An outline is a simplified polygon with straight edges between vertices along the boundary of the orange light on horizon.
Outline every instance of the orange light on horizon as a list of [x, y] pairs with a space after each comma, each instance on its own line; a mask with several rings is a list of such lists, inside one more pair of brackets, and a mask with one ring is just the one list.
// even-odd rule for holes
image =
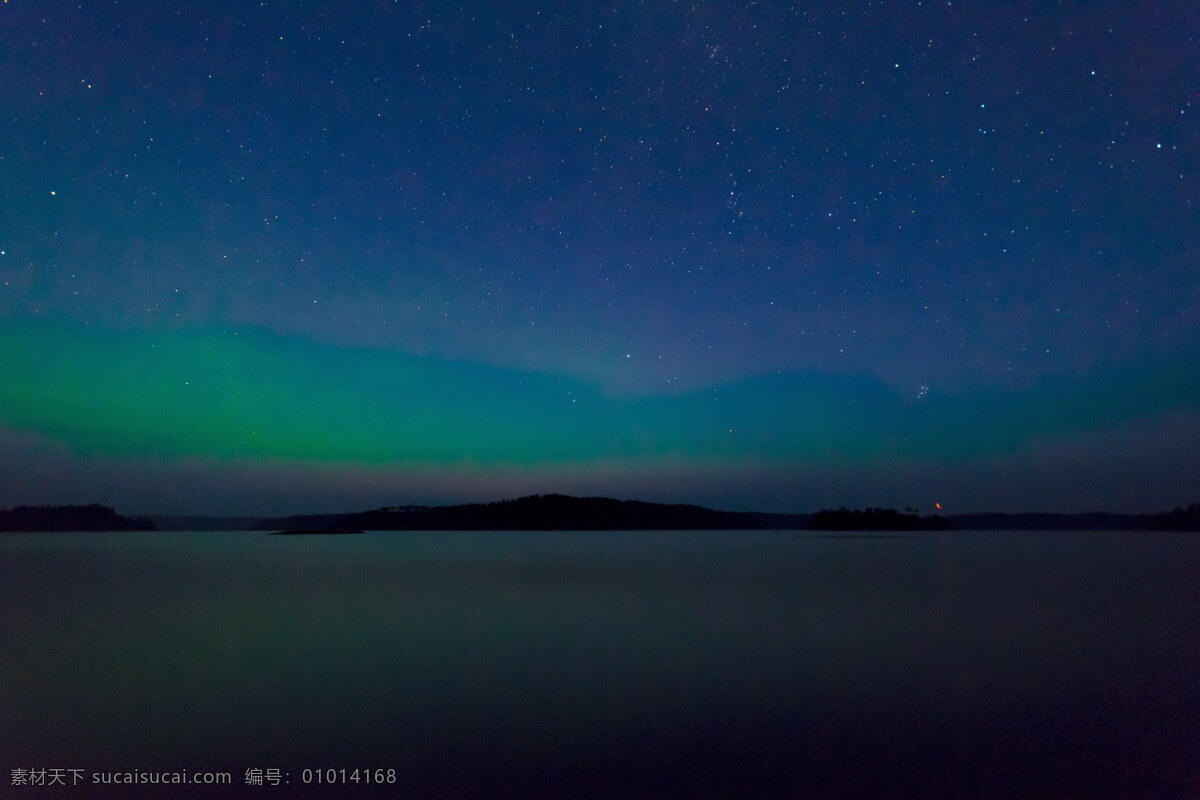
[[935, 502], [935, 507], [940, 510], [941, 509], [943, 508], [940, 502]]

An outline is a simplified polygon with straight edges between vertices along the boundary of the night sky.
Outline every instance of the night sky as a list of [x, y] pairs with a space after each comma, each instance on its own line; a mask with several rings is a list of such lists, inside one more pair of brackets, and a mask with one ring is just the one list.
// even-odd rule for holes
[[1200, 6], [1192, 0], [1037, 2], [468, 2], [4, 2], [0, 7], [0, 505], [102, 501], [128, 513], [282, 513], [483, 500], [554, 491], [760, 510], [803, 511], [846, 504], [972, 510], [1155, 510], [1200, 501], [1200, 224], [1196, 206], [1200, 153]]

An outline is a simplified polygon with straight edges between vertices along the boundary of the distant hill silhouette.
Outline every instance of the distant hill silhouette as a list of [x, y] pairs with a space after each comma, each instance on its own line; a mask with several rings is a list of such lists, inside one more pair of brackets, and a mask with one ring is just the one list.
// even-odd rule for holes
[[692, 505], [671, 505], [593, 497], [582, 499], [550, 493], [491, 503], [435, 507], [411, 506], [384, 508], [364, 512], [336, 515], [293, 516], [262, 521], [256, 527], [260, 529], [303, 529], [335, 527], [366, 530], [704, 530], [727, 529], [801, 529], [807, 526], [809, 515], [718, 511]]
[[335, 528], [370, 530], [720, 530], [724, 529], [857, 530], [1200, 530], [1200, 504], [1157, 514], [1013, 514], [993, 513], [925, 516], [882, 508], [822, 510], [813, 515], [720, 511], [693, 505], [672, 505], [594, 497], [579, 498], [550, 493], [482, 504], [443, 506], [401, 506], [344, 514], [304, 515], [262, 519], [253, 526], [260, 530]]
[[893, 509], [870, 508], [863, 510], [851, 510], [843, 508], [836, 510], [821, 510], [812, 516], [808, 527], [812, 530], [827, 530], [831, 531], [848, 530], [907, 531], [930, 530], [948, 530], [952, 526], [946, 519], [936, 515], [925, 517], [921, 517], [913, 513], [902, 513]]
[[1146, 530], [1179, 531], [1200, 531], [1200, 503], [1193, 503], [1185, 509], [1177, 508], [1172, 511], [1145, 515], [1139, 515], [1138, 519], [1144, 524]]
[[0, 511], [0, 531], [144, 531], [155, 530], [149, 519], [125, 517], [117, 514], [114, 509], [96, 504], [84, 505], [46, 506], [19, 506], [7, 511]]
[[1077, 514], [1029, 513], [982, 513], [955, 515], [948, 517], [951, 527], [960, 530], [1114, 530], [1137, 531], [1200, 531], [1200, 503], [1193, 503], [1185, 509], [1177, 508], [1171, 511], [1149, 514], [1122, 514], [1097, 512]]
[[1200, 531], [1200, 503], [1166, 512], [1147, 514], [1117, 514], [979, 513], [921, 517], [908, 508], [905, 512], [882, 508], [822, 510], [814, 514], [793, 514], [721, 511], [686, 504], [663, 504], [596, 497], [579, 498], [551, 493], [489, 503], [442, 506], [405, 505], [348, 513], [278, 517], [225, 517], [169, 515], [140, 518], [123, 517], [104, 505], [20, 507], [0, 512], [0, 531], [297, 530], [332, 529], [365, 530], [812, 530], [842, 531], [861, 530], [1103, 530], [1126, 531]]

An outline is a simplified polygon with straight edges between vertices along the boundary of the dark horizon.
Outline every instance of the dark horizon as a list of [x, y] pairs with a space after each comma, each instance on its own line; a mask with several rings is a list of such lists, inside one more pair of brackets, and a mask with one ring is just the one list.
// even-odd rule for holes
[[[291, 511], [277, 515], [212, 515], [200, 512], [170, 513], [132, 512], [97, 503], [59, 504], [18, 504], [8, 508], [0, 507], [0, 523], [14, 511], [35, 512], [54, 512], [88, 510], [115, 511], [119, 517], [136, 521], [154, 521], [158, 530], [201, 530], [207, 527], [174, 527], [182, 522], [201, 521], [238, 521], [253, 528], [259, 524], [278, 523], [275, 527], [303, 519], [307, 524], [333, 525], [341, 518], [358, 518], [385, 513], [412, 513], [476, 509], [495, 509], [500, 506], [561, 501], [574, 505], [577, 514], [590, 504], [651, 507], [662, 510], [695, 510], [717, 516], [722, 515], [747, 519], [762, 517], [749, 527], [758, 527], [769, 518], [794, 518], [799, 527], [806, 527], [810, 518], [826, 515], [861, 515], [865, 513], [894, 513], [913, 519], [946, 519], [951, 522], [965, 524], [967, 528], [993, 529], [1002, 526], [1003, 521], [1026, 525], [1058, 519], [1067, 524], [1087, 519], [1107, 525], [1138, 519], [1176, 517], [1200, 526], [1200, 502], [1163, 509], [1128, 512], [1093, 510], [1078, 512], [1032, 511], [1001, 512], [993, 511], [951, 511], [942, 507], [923, 509], [911, 506], [897, 507], [870, 505], [823, 507], [806, 511], [771, 512], [753, 509], [726, 509], [686, 503], [657, 503], [645, 500], [546, 493], [457, 504], [394, 504], [361, 509], [311, 512]], [[787, 527], [777, 522], [767, 527]], [[167, 522], [168, 528], [157, 527]]]
[[[800, 510], [795, 509], [775, 510], [754, 507], [738, 508], [675, 500], [653, 500], [640, 497], [613, 497], [605, 495], [581, 495], [565, 494], [563, 496], [579, 499], [609, 499], [621, 502], [638, 502], [673, 506], [677, 505], [692, 506], [721, 512], [810, 515], [820, 511], [846, 509], [853, 510], [874, 508], [910, 511], [923, 515], [957, 516], [997, 514], [1010, 515], [1072, 515], [1107, 514], [1132, 516], [1167, 513], [1177, 510], [1185, 510], [1195, 505], [1196, 501], [1186, 501], [1163, 507], [1116, 510], [1109, 508], [1086, 508], [1074, 510], [1035, 509], [1000, 510], [993, 508], [954, 509], [931, 507], [925, 508], [909, 505], [893, 505], [873, 503], [822, 505]], [[372, 510], [408, 506], [421, 506], [439, 508], [469, 505], [485, 505], [516, 500], [534, 496], [546, 496], [563, 494], [558, 492], [543, 492], [515, 496], [468, 500], [459, 502], [411, 503], [394, 503], [354, 509], [336, 508], [317, 510], [294, 510], [271, 514], [231, 514], [188, 512], [139, 512], [128, 515], [142, 517], [167, 516], [255, 517], [266, 518], [351, 514]]]

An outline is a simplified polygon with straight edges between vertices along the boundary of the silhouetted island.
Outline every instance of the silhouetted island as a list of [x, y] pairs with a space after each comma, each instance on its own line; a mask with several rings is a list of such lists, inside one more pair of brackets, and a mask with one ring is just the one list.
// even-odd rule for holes
[[551, 493], [489, 503], [445, 506], [406, 505], [345, 514], [303, 515], [259, 520], [253, 527], [258, 530], [332, 528], [336, 527], [369, 530], [816, 530], [834, 531], [1055, 530], [1200, 531], [1200, 504], [1158, 514], [1011, 514], [999, 513], [920, 516], [911, 509], [906, 512], [880, 508], [823, 510], [813, 514], [720, 511], [693, 505], [652, 503], [595, 497], [579, 498]]
[[579, 498], [550, 493], [494, 502], [445, 506], [405, 505], [348, 513], [278, 517], [226, 517], [173, 515], [130, 518], [102, 505], [20, 507], [0, 512], [0, 531], [46, 531], [251, 530], [284, 533], [332, 533], [377, 530], [676, 530], [969, 531], [1067, 530], [1086, 531], [1200, 531], [1200, 503], [1166, 512], [1146, 514], [1089, 513], [1079, 514], [1026, 513], [979, 513], [921, 516], [909, 508], [905, 512], [882, 508], [822, 510], [813, 514], [720, 511], [693, 505], [652, 503], [597, 497]]
[[803, 529], [808, 525], [809, 515], [718, 511], [693, 505], [663, 504], [594, 497], [580, 498], [549, 493], [490, 503], [447, 506], [410, 506], [386, 507], [370, 511], [336, 515], [295, 516], [263, 521], [255, 525], [259, 529], [287, 528], [294, 529], [340, 527], [368, 530], [711, 530], [734, 529]]
[[808, 528], [812, 530], [835, 531], [869, 530], [874, 531], [914, 531], [947, 530], [951, 528], [950, 523], [943, 517], [936, 515], [921, 517], [914, 513], [902, 513], [893, 509], [870, 508], [863, 510], [850, 510], [843, 507], [837, 510], [822, 510], [811, 516]]
[[142, 518], [131, 518], [118, 515], [114, 509], [97, 504], [84, 505], [44, 506], [19, 506], [7, 511], [0, 511], [0, 531], [46, 532], [51, 531], [150, 531], [155, 529], [150, 520]]
[[962, 530], [1063, 530], [1164, 531], [1200, 531], [1200, 503], [1194, 503], [1185, 508], [1177, 508], [1168, 512], [1133, 514], [1095, 512], [1074, 514], [1036, 513], [978, 513], [954, 515], [947, 517], [953, 529]]

